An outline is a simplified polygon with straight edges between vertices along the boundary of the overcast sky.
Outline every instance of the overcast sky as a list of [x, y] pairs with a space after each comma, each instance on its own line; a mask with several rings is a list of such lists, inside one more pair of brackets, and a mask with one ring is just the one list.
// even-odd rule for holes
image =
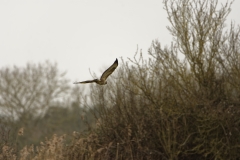
[[[91, 79], [89, 72], [89, 68], [100, 77], [102, 71], [114, 62], [115, 58], [122, 58], [133, 57], [138, 45], [142, 50], [143, 54], [147, 55], [147, 51], [151, 44], [152, 40], [157, 39], [164, 45], [169, 44], [171, 40], [170, 35], [166, 27], [168, 25], [167, 16], [162, 4], [162, 0], [0, 0], [0, 67], [14, 65], [23, 66], [28, 62], [38, 63], [47, 60], [58, 63], [59, 67], [62, 71], [67, 71], [67, 77], [73, 81]], [[236, 0], [232, 7], [232, 11], [228, 17], [228, 21], [233, 20], [240, 25], [240, 1]], [[225, 0], [221, 0], [220, 2], [225, 2]]]

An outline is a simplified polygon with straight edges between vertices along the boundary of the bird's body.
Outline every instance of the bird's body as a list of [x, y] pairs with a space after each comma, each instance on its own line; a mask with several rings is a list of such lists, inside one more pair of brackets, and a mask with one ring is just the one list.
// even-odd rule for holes
[[117, 68], [118, 64], [118, 60], [116, 59], [114, 63], [103, 73], [100, 79], [89, 80], [80, 82], [74, 82], [74, 84], [80, 84], [78, 83], [82, 84], [87, 83], [92, 83], [94, 82], [100, 85], [106, 85], [107, 83], [106, 79], [107, 79], [109, 75], [111, 75], [113, 71]]

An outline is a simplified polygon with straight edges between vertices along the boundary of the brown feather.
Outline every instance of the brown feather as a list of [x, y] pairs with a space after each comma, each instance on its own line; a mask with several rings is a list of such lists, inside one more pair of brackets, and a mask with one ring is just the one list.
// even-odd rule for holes
[[118, 59], [116, 59], [114, 63], [103, 73], [100, 79], [100, 80], [105, 81], [108, 77], [108, 76], [112, 74], [117, 67], [118, 65]]
[[90, 80], [79, 82], [74, 82], [74, 84], [76, 84], [83, 83], [81, 84], [88, 83], [92, 83], [94, 82], [100, 85], [104, 85], [107, 84], [106, 79], [107, 79], [109, 75], [111, 75], [116, 68], [117, 68], [118, 64], [118, 59], [116, 59], [114, 63], [103, 73], [99, 81], [99, 79]]
[[90, 83], [97, 82], [99, 80], [97, 79], [93, 79], [95, 80], [90, 80], [78, 82], [74, 82], [74, 84], [85, 83]]

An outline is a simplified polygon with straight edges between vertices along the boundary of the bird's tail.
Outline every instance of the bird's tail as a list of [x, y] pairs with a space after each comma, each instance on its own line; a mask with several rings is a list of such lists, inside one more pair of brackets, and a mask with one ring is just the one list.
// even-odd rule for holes
[[72, 84], [78, 84], [82, 82], [80, 82], [75, 82]]

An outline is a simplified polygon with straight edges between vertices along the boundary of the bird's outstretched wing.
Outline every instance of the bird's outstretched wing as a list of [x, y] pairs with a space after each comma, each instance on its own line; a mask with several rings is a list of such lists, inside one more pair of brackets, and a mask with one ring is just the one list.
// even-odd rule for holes
[[90, 80], [79, 82], [75, 82], [72, 84], [76, 84], [83, 83], [81, 84], [88, 83], [93, 83], [99, 81], [96, 79], [92, 80]]
[[118, 59], [116, 59], [114, 63], [103, 73], [100, 79], [101, 81], [105, 81], [110, 74], [112, 74], [113, 71], [117, 68], [118, 64]]

